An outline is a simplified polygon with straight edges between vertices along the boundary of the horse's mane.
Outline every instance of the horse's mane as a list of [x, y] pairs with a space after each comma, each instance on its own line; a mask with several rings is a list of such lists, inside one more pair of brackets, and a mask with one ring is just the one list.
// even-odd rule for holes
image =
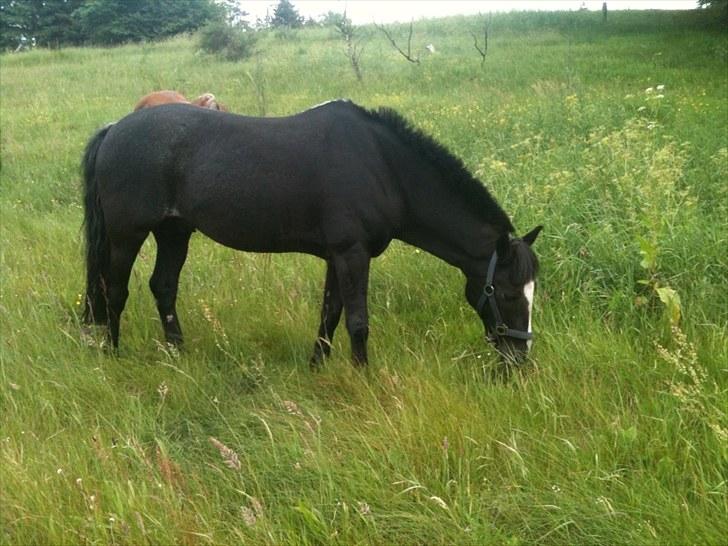
[[429, 161], [440, 173], [453, 192], [457, 192], [464, 200], [477, 216], [490, 223], [500, 226], [507, 232], [513, 232], [514, 228], [509, 218], [484, 185], [471, 174], [460, 159], [454, 155], [444, 146], [425, 133], [411, 125], [402, 115], [390, 108], [381, 107], [376, 110], [361, 109], [368, 117], [384, 125], [393, 131], [401, 140]]
[[510, 248], [510, 256], [507, 263], [510, 263], [510, 281], [515, 285], [522, 285], [536, 278], [539, 267], [539, 263], [537, 258], [531, 247], [519, 238], [512, 240]]

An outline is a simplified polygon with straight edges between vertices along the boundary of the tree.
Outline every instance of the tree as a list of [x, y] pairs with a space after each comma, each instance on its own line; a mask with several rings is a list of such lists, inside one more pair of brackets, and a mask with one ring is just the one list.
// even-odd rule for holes
[[0, 49], [15, 49], [21, 41], [45, 47], [56, 47], [86, 43], [108, 45], [131, 41], [152, 40], [194, 30], [213, 20], [233, 19], [241, 17], [242, 13], [234, 0], [0, 0]]
[[271, 25], [274, 27], [281, 27], [298, 28], [303, 26], [304, 19], [299, 14], [297, 10], [289, 0], [280, 0], [274, 11], [271, 21]]
[[347, 45], [346, 54], [359, 82], [363, 80], [360, 60], [364, 48], [366, 36], [362, 36], [358, 29], [353, 25], [351, 20], [346, 15], [346, 11], [336, 18], [332, 12], [328, 13], [325, 20], [330, 21]]
[[710, 9], [725, 20], [728, 21], [728, 0], [698, 0], [698, 5], [702, 8], [706, 8]]
[[32, 43], [39, 46], [50, 47], [56, 47], [67, 44], [79, 44], [82, 38], [72, 18], [72, 13], [83, 4], [84, 0], [2, 0], [0, 4], [0, 49], [16, 48], [21, 42]]
[[74, 13], [85, 40], [95, 44], [110, 45], [132, 41], [153, 40], [195, 30], [210, 20], [221, 18], [223, 14], [220, 8], [208, 0], [187, 0], [183, 2], [176, 0], [88, 0]]

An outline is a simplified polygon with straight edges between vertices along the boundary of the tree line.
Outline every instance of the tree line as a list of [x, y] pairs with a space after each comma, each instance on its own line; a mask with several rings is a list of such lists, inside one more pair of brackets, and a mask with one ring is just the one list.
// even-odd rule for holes
[[[29, 48], [36, 46], [54, 48], [65, 46], [94, 45], [108, 46], [129, 42], [158, 40], [181, 33], [194, 31], [210, 23], [226, 24], [230, 26], [248, 27], [243, 18], [246, 14], [235, 0], [0, 0], [0, 50]], [[271, 17], [258, 23], [262, 26], [297, 28], [306, 23], [289, 0], [280, 0]]]

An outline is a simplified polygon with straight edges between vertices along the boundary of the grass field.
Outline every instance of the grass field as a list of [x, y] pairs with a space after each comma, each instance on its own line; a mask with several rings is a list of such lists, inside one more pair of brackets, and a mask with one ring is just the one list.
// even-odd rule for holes
[[[477, 17], [416, 22], [413, 46], [436, 45], [417, 67], [404, 61], [373, 28], [362, 58], [363, 83], [357, 82], [340, 41], [326, 28], [260, 38], [257, 57], [237, 64], [199, 54], [193, 38], [107, 49], [69, 49], [0, 56], [2, 155], [0, 198], [0, 544], [511, 544], [725, 544], [728, 533], [728, 34], [705, 26], [697, 12], [617, 12], [603, 26], [597, 13], [512, 14], [493, 17], [487, 58], [482, 69], [469, 32], [480, 28]], [[498, 360], [482, 341], [482, 327], [464, 300], [461, 274], [433, 257], [398, 242], [373, 263], [370, 286], [370, 368], [361, 373], [350, 366], [347, 334], [341, 327], [323, 372], [311, 374], [307, 362], [317, 326], [325, 265], [311, 256], [238, 254], [195, 234], [181, 280], [179, 310], [188, 345], [180, 355], [165, 347], [148, 284], [155, 248], [148, 241], [134, 268], [118, 358], [83, 343], [78, 318], [83, 285], [79, 159], [93, 130], [128, 113], [141, 94], [165, 87], [193, 96], [211, 90], [235, 112], [280, 116], [335, 97], [348, 97], [367, 107], [392, 106], [450, 148], [487, 184], [522, 233], [540, 222], [547, 227], [535, 246], [543, 265], [536, 298], [532, 363], [506, 381], [494, 377]]]

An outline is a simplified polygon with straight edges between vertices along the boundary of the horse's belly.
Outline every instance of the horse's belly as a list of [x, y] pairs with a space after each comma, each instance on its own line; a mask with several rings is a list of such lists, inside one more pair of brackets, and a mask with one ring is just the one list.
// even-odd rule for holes
[[196, 227], [199, 231], [222, 245], [241, 251], [258, 252], [302, 252], [321, 256], [325, 255], [325, 243], [318, 229], [282, 230], [273, 223], [252, 223], [241, 221], [233, 225], [224, 225], [209, 221], [195, 222]]

